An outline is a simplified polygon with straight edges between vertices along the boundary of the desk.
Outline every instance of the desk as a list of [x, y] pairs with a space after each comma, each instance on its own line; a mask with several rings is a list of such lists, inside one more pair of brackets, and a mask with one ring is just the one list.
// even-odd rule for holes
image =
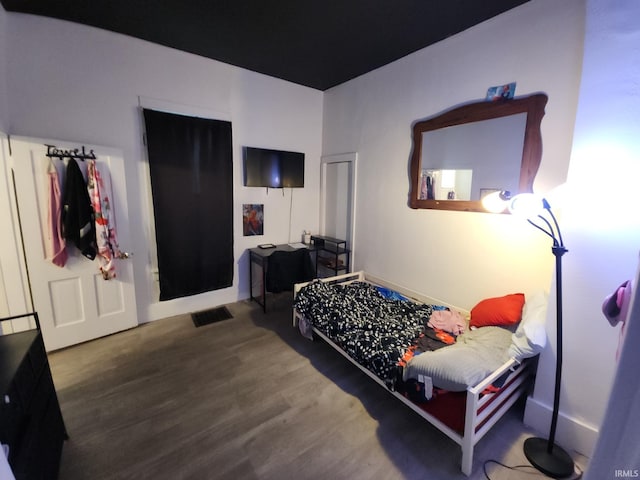
[[[281, 244], [274, 247], [265, 249], [257, 247], [249, 249], [249, 259], [250, 299], [255, 301], [263, 307], [263, 311], [266, 313], [267, 276], [269, 269], [269, 260], [273, 253], [278, 252], [295, 252], [300, 250], [308, 252], [313, 251], [312, 247], [298, 249], [294, 248], [287, 244]], [[260, 287], [261, 300], [253, 294], [253, 265], [255, 264], [260, 268], [261, 288]], [[300, 278], [294, 278], [295, 281], [307, 281], [314, 277], [312, 272], [309, 277], [302, 274], [304, 265], [301, 264], [299, 272], [293, 272], [291, 273]]]

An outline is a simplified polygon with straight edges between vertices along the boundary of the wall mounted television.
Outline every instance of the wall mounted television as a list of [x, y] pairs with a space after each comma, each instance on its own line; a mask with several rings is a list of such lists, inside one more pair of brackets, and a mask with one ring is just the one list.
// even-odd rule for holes
[[244, 179], [244, 185], [250, 187], [289, 188], [297, 188], [304, 187], [304, 173], [305, 153], [276, 150], [244, 146], [243, 151]]

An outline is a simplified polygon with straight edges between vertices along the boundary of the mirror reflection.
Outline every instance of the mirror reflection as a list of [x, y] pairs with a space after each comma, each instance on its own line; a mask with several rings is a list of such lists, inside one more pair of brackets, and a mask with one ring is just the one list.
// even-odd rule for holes
[[473, 170], [469, 169], [423, 169], [421, 173], [421, 187], [418, 194], [421, 200], [471, 200]]
[[497, 190], [518, 191], [520, 176], [520, 159], [522, 155], [526, 122], [526, 113], [520, 113], [515, 115], [458, 125], [422, 133], [421, 188], [418, 193], [420, 199], [443, 200], [481, 200], [484, 194]]
[[416, 122], [413, 126], [413, 150], [410, 167], [411, 178], [409, 204], [413, 208], [429, 208], [484, 212], [481, 201], [483, 197], [493, 192], [505, 190], [516, 193], [530, 192], [541, 160], [542, 148], [540, 126], [547, 100], [546, 94], [534, 94], [529, 96], [494, 102], [483, 101], [457, 107], [429, 119]]

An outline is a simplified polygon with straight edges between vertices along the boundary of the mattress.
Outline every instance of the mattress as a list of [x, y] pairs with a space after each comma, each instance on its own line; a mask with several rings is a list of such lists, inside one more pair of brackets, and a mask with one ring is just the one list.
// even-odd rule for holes
[[372, 372], [390, 386], [398, 379], [398, 371], [397, 363], [411, 343], [421, 332], [433, 309], [431, 305], [420, 304], [401, 299], [387, 298], [381, 294], [374, 285], [364, 282], [354, 282], [347, 284], [330, 285], [319, 281], [313, 281], [301, 289], [295, 297], [294, 308], [309, 321], [312, 327], [323, 333], [357, 362]]
[[464, 391], [469, 387], [473, 387], [509, 360], [508, 349], [511, 344], [512, 332], [506, 328], [495, 326], [488, 326], [470, 330], [458, 336], [454, 344], [435, 351], [428, 351], [414, 356], [407, 364], [403, 371], [403, 380], [414, 379], [430, 378], [434, 388], [439, 388], [451, 391]]
[[[366, 282], [331, 285], [318, 281], [313, 281], [301, 289], [296, 296], [294, 303], [296, 310], [305, 317], [312, 327], [323, 333], [354, 360], [380, 378], [391, 388], [397, 388], [399, 383], [414, 379], [429, 385], [428, 398], [432, 387], [453, 391], [463, 391], [479, 382], [503, 364], [508, 358], [508, 349], [511, 342], [512, 330], [492, 326], [467, 331], [457, 337], [455, 343], [449, 344], [450, 340], [442, 341], [427, 324], [432, 313], [447, 307], [414, 302]], [[417, 340], [423, 338], [429, 336], [428, 349], [416, 349]], [[410, 357], [404, 368], [402, 359]]]

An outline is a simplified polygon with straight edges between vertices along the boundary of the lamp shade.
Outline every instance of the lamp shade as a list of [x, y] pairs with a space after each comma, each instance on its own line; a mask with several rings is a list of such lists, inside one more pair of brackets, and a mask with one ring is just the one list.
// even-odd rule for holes
[[510, 193], [507, 191], [496, 191], [486, 195], [482, 199], [482, 204], [484, 209], [491, 213], [502, 213], [507, 209], [509, 205]]
[[527, 219], [531, 219], [539, 216], [545, 209], [545, 203], [542, 197], [533, 193], [524, 193], [513, 196], [511, 199], [508, 206], [510, 212], [514, 215]]

